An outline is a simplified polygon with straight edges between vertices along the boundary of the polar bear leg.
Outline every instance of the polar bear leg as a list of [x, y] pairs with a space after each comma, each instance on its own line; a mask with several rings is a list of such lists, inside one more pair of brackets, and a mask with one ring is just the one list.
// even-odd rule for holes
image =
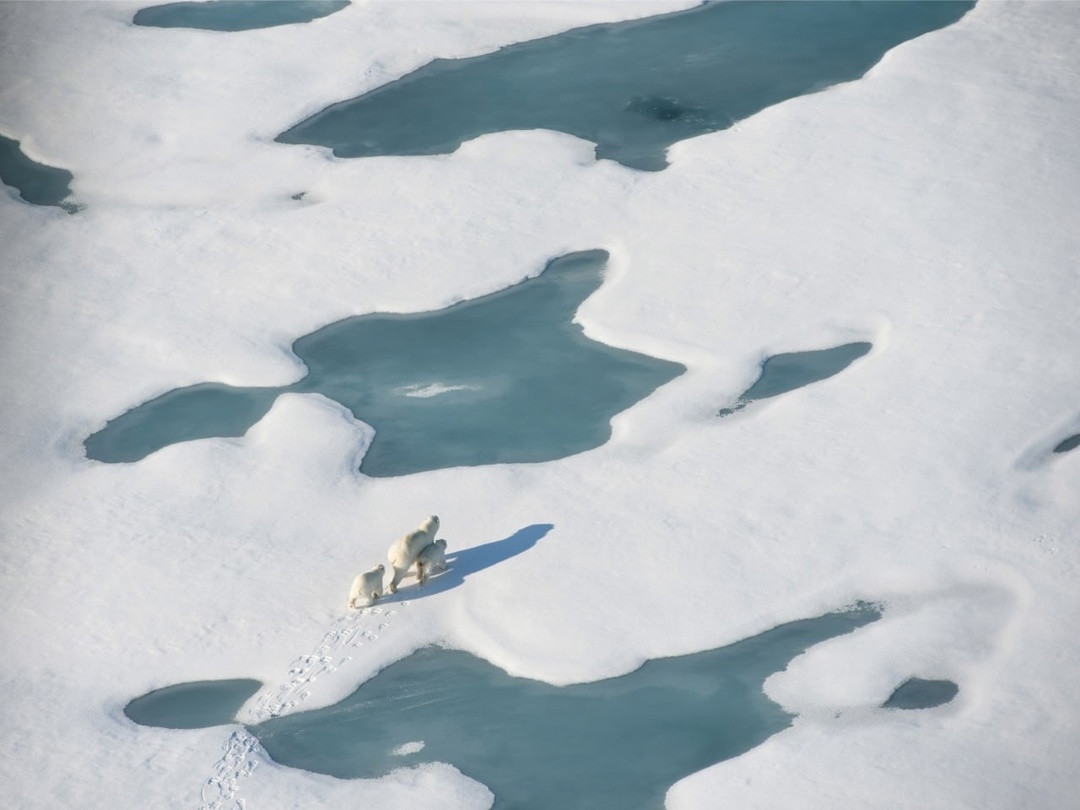
[[356, 605], [355, 604], [361, 593], [363, 581], [363, 576], [359, 575], [354, 580], [351, 586], [347, 606], [350, 609], [354, 609]]
[[393, 568], [393, 576], [387, 587], [387, 591], [392, 594], [397, 592], [397, 587], [401, 580], [406, 574], [408, 569], [402, 569], [395, 566]]

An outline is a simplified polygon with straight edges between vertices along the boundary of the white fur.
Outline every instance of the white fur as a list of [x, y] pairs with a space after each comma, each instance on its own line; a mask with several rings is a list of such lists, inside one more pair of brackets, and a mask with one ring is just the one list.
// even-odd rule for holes
[[381, 564], [355, 577], [350, 590], [348, 606], [351, 609], [370, 605], [382, 595], [383, 589], [383, 579], [385, 567]]
[[395, 593], [400, 580], [404, 577], [416, 560], [418, 554], [425, 548], [433, 543], [439, 527], [439, 517], [430, 515], [419, 528], [405, 535], [394, 543], [388, 551], [388, 558], [393, 568], [393, 576], [388, 586], [389, 593]]
[[423, 585], [429, 573], [446, 570], [445, 552], [447, 545], [446, 539], [439, 539], [421, 550], [416, 559], [417, 577], [419, 584]]

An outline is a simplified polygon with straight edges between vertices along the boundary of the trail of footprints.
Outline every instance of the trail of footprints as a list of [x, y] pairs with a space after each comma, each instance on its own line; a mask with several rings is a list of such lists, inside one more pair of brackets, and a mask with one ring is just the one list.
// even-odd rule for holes
[[243, 798], [236, 798], [240, 780], [250, 776], [258, 764], [255, 754], [260, 747], [258, 741], [245, 730], [238, 730], [233, 732], [223, 745], [223, 756], [214, 764], [213, 773], [203, 784], [200, 795], [201, 801], [200, 810], [225, 810], [229, 808], [244, 810], [246, 803]]
[[[293, 712], [311, 695], [310, 685], [322, 676], [332, 674], [352, 659], [351, 651], [378, 640], [380, 633], [388, 628], [395, 610], [375, 607], [362, 609], [336, 620], [312, 652], [298, 657], [290, 664], [287, 680], [274, 690], [263, 694], [256, 703], [240, 720], [246, 727]], [[246, 801], [238, 795], [241, 781], [251, 775], [257, 767], [262, 748], [255, 737], [242, 728], [232, 733], [223, 745], [223, 754], [213, 767], [213, 774], [205, 780], [200, 793], [200, 810], [246, 810]]]

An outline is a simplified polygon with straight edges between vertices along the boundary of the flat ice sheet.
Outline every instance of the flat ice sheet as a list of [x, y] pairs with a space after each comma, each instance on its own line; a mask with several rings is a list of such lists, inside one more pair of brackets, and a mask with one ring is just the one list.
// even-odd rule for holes
[[[681, 780], [667, 794], [668, 810], [802, 805], [817, 807], [1068, 807], [1080, 790], [1072, 753], [1080, 749], [1078, 564], [1080, 454], [1052, 449], [1080, 429], [1079, 231], [1080, 6], [1072, 3], [981, 3], [957, 24], [894, 49], [862, 80], [775, 106], [728, 130], [674, 145], [665, 171], [648, 175], [594, 159], [591, 144], [551, 132], [508, 132], [469, 141], [451, 156], [336, 161], [325, 150], [272, 142], [290, 123], [441, 57], [468, 56], [575, 26], [674, 8], [661, 3], [351, 4], [313, 23], [233, 34], [131, 26], [132, 3], [16, 3], [0, 5], [1, 129], [37, 161], [71, 170], [78, 216], [0, 196], [0, 376], [0, 611], [1, 783], [21, 807], [199, 807], [203, 788], [233, 792], [250, 807], [487, 808], [492, 793], [445, 764], [405, 768], [381, 779], [341, 781], [274, 766], [227, 730], [142, 729], [122, 716], [128, 699], [173, 682], [252, 677], [305, 708], [333, 703], [385, 665], [437, 640], [476, 654], [510, 672], [561, 685], [614, 677], [646, 659], [706, 650], [864, 598], [888, 603], [881, 621], [813, 648], [766, 682], [765, 691], [798, 719], [753, 751]], [[204, 379], [240, 386], [288, 386], [304, 373], [288, 348], [297, 337], [350, 314], [427, 311], [509, 286], [563, 253], [596, 247], [612, 254], [607, 280], [576, 316], [589, 338], [688, 366], [688, 372], [613, 420], [611, 442], [572, 458], [536, 465], [495, 465], [373, 480], [355, 472], [373, 432], [319, 395], [286, 394], [246, 436], [173, 446], [131, 465], [86, 461], [80, 443], [128, 405]], [[551, 525], [541, 543], [427, 597], [407, 588], [394, 614], [342, 617], [351, 577], [384, 559], [388, 542], [435, 512], [453, 549], [486, 546], [534, 525]], [[715, 420], [715, 410], [754, 383], [763, 357], [864, 341], [875, 348], [839, 375]], [[878, 708], [909, 677], [963, 685], [950, 704], [912, 713]], [[343, 646], [342, 622], [354, 622], [363, 646]], [[333, 672], [310, 656], [332, 648]]]

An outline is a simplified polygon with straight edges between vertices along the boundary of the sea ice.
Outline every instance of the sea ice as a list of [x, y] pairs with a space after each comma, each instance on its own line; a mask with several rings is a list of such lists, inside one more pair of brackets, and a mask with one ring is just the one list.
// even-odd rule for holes
[[[808, 807], [1068, 807], [1079, 793], [1080, 712], [1074, 686], [1079, 680], [1080, 463], [1051, 449], [1077, 431], [1080, 257], [1080, 4], [982, 2], [955, 24], [897, 46], [862, 79], [772, 106], [728, 129], [673, 144], [665, 171], [645, 174], [593, 156], [593, 144], [553, 131], [498, 132], [471, 140], [451, 155], [338, 160], [324, 148], [275, 144], [274, 135], [331, 104], [396, 80], [436, 58], [467, 58], [571, 28], [686, 8], [690, 3], [354, 3], [322, 22], [230, 34], [132, 26], [136, 3], [0, 3], [1, 131], [73, 173], [76, 217], [0, 194], [0, 375], [0, 530], [1, 782], [11, 803], [28, 808], [194, 807], [234, 728], [180, 731], [139, 727], [122, 714], [130, 698], [171, 683], [253, 677], [271, 686], [254, 698], [326, 707], [418, 648], [444, 642], [513, 674], [554, 685], [604, 680], [654, 659], [713, 649], [861, 598], [887, 603], [881, 621], [811, 649], [765, 687], [797, 719], [757, 748], [681, 780], [666, 793], [666, 810], [802, 805]], [[356, 313], [433, 311], [535, 277], [552, 256], [600, 247], [611, 254], [604, 284], [575, 313], [588, 338], [685, 365], [688, 371], [611, 420], [611, 440], [589, 452], [540, 464], [485, 465], [371, 479], [356, 470], [376, 434], [343, 407], [317, 394], [285, 393], [246, 435], [172, 445], [134, 465], [88, 462], [81, 441], [134, 403], [208, 379], [234, 386], [291, 386], [304, 372], [289, 348], [298, 337]], [[496, 543], [530, 526], [548, 526], [540, 543], [444, 586], [449, 570], [333, 676], [291, 687], [287, 672], [337, 625], [350, 575], [378, 560], [401, 527], [436, 512], [459, 550]], [[407, 765], [380, 779], [341, 780], [274, 765], [256, 748], [237, 795], [252, 810], [317, 805], [479, 810], [495, 801], [489, 789], [446, 764]], [[870, 341], [874, 354], [848, 371], [725, 421], [713, 415], [754, 381], [762, 355]], [[958, 683], [956, 699], [932, 710], [901, 712], [879, 706], [911, 676]]]

